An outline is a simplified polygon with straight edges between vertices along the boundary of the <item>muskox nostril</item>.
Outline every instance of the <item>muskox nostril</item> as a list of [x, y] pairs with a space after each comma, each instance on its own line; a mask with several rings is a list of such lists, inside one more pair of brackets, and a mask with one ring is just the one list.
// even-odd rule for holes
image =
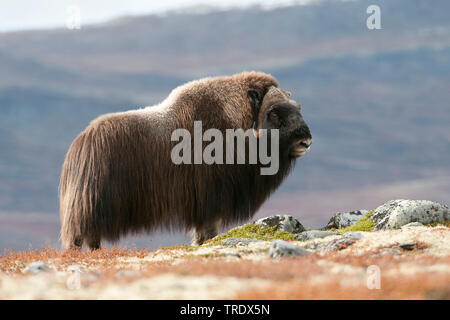
[[305, 147], [305, 148], [309, 148], [310, 147], [312, 143], [312, 139], [306, 139], [308, 140], [303, 140], [299, 142], [299, 145]]

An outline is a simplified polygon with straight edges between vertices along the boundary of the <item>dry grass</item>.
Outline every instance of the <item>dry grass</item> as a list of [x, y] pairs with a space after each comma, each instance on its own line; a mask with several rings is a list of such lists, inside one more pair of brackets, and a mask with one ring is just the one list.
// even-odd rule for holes
[[[142, 268], [140, 274], [119, 280], [130, 282], [143, 277], [150, 277], [166, 273], [196, 276], [212, 275], [222, 277], [255, 278], [273, 281], [273, 286], [265, 289], [253, 290], [239, 293], [237, 298], [246, 300], [263, 299], [450, 299], [450, 273], [419, 272], [413, 275], [403, 275], [400, 271], [401, 266], [412, 265], [422, 268], [433, 266], [437, 264], [450, 265], [450, 257], [419, 256], [400, 256], [387, 255], [379, 257], [369, 255], [356, 257], [350, 256], [331, 256], [321, 257], [313, 256], [290, 259], [261, 261], [257, 262], [246, 260], [227, 262], [205, 258], [190, 259], [177, 265], [153, 263]], [[380, 290], [369, 290], [366, 285], [365, 270], [371, 265], [376, 265], [380, 267], [382, 277]], [[329, 273], [335, 265], [344, 269], [348, 266], [361, 269], [354, 272], [350, 269], [345, 272]], [[106, 283], [116, 276], [116, 272], [109, 272], [101, 282]], [[394, 271], [395, 275], [383, 275]], [[316, 282], [321, 278], [327, 281]]]
[[[191, 257], [175, 265], [169, 262], [155, 262], [147, 259], [138, 260], [152, 255], [146, 250], [118, 249], [90, 251], [57, 251], [50, 248], [39, 251], [6, 252], [0, 259], [0, 272], [8, 274], [20, 274], [24, 267], [35, 261], [43, 261], [56, 270], [65, 271], [67, 267], [74, 264], [86, 266], [90, 271], [94, 270], [99, 276], [89, 281], [89, 285], [106, 286], [113, 282], [128, 282], [168, 273], [172, 274], [196, 276], [210, 275], [222, 277], [251, 278], [270, 280], [274, 283], [269, 288], [246, 291], [238, 294], [238, 299], [408, 299], [450, 299], [450, 272], [436, 272], [431, 269], [436, 266], [450, 266], [450, 256], [442, 257], [437, 256], [408, 254], [397, 255], [387, 254], [383, 255], [377, 250], [364, 255], [340, 255], [332, 254], [321, 256], [314, 254], [304, 257], [276, 260], [270, 259], [259, 261], [242, 259], [230, 261], [221, 256], [215, 257]], [[375, 264], [381, 269], [381, 290], [369, 290], [365, 284], [366, 268]], [[130, 265], [124, 264], [123, 258], [138, 258], [131, 259], [135, 272], [120, 274], [122, 270], [130, 270]], [[404, 272], [404, 268], [411, 268], [420, 270], [412, 275]], [[410, 253], [420, 249], [424, 244], [419, 243]]]
[[149, 254], [148, 250], [119, 249], [119, 248], [95, 250], [96, 251], [86, 251], [74, 250], [60, 251], [48, 248], [45, 248], [41, 250], [27, 250], [18, 252], [6, 251], [0, 258], [0, 272], [13, 273], [18, 273], [29, 264], [36, 261], [42, 261], [49, 262], [58, 269], [74, 264], [81, 264], [88, 267], [92, 266], [111, 267], [118, 263], [118, 258], [131, 257], [143, 258]]
[[438, 274], [431, 277], [428, 275], [420, 274], [412, 276], [381, 277], [381, 288], [378, 290], [369, 290], [364, 282], [356, 283], [353, 285], [344, 285], [339, 277], [330, 278], [324, 283], [319, 284], [297, 280], [276, 284], [271, 287], [260, 290], [255, 290], [239, 294], [237, 299], [252, 300], [276, 300], [281, 299], [285, 300], [318, 299], [389, 299], [450, 299], [450, 274]]

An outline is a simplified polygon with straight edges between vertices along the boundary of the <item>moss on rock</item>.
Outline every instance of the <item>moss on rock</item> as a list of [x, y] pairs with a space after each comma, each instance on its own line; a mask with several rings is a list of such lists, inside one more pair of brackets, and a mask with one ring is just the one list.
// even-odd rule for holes
[[276, 230], [276, 226], [271, 227], [267, 227], [250, 223], [238, 228], [236, 228], [231, 230], [226, 233], [219, 235], [205, 243], [207, 245], [223, 245], [222, 240], [229, 238], [247, 238], [267, 241], [271, 241], [276, 239], [289, 240], [295, 240], [294, 234], [282, 231]]
[[179, 244], [181, 245], [177, 245], [169, 247], [162, 248], [159, 250], [181, 250], [192, 251], [196, 249], [196, 247], [190, 245], [184, 244]]
[[373, 231], [374, 225], [375, 227], [375, 222], [371, 217], [374, 211], [375, 210], [371, 210], [363, 217], [359, 220], [353, 225], [345, 228], [331, 230], [340, 234], [344, 234], [348, 232], [362, 231], [369, 232]]
[[424, 225], [428, 227], [445, 226], [450, 228], [450, 221], [446, 221], [442, 222], [436, 222], [428, 224]]

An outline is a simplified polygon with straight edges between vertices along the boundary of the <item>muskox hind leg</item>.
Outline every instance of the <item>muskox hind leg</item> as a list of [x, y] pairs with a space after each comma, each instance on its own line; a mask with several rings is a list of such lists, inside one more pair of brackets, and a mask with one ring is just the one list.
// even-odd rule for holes
[[87, 239], [86, 240], [88, 246], [90, 250], [97, 250], [101, 248], [101, 241], [100, 237], [96, 236], [92, 236]]
[[214, 237], [218, 234], [221, 223], [220, 219], [219, 221], [216, 222], [211, 224], [211, 225], [199, 227], [194, 228], [194, 233], [192, 243], [193, 246], [197, 246], [201, 245], [206, 241]]

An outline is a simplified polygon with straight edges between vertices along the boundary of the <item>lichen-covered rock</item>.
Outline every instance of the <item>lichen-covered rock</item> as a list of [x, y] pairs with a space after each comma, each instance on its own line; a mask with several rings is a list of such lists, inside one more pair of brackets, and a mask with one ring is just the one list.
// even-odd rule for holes
[[222, 240], [222, 242], [223, 244], [228, 246], [243, 245], [247, 245], [250, 243], [254, 242], [258, 242], [262, 241], [257, 239], [243, 238], [229, 238]]
[[353, 245], [354, 244], [359, 240], [363, 238], [362, 234], [358, 232], [349, 232], [341, 237], [332, 241], [326, 246], [325, 251], [326, 252], [339, 251], [347, 248]]
[[344, 236], [345, 238], [349, 238], [353, 239], [358, 240], [362, 239], [364, 237], [363, 233], [359, 232], [347, 232]]
[[335, 235], [337, 235], [337, 233], [336, 232], [328, 231], [314, 230], [310, 230], [312, 231], [306, 231], [302, 232], [297, 236], [298, 240], [302, 241], [306, 241], [316, 239], [323, 238]]
[[423, 227], [424, 225], [422, 223], [418, 222], [413, 222], [409, 223], [401, 227], [402, 229], [404, 228], [408, 228]]
[[273, 241], [269, 249], [269, 256], [272, 258], [288, 257], [292, 257], [305, 256], [311, 254], [308, 250], [301, 248], [295, 245], [283, 240], [276, 240], [274, 241]]
[[412, 222], [419, 222], [423, 224], [426, 224], [438, 222], [442, 222], [450, 220], [450, 212], [448, 207], [439, 203], [426, 200], [402, 200], [393, 200], [389, 201], [375, 209], [371, 217], [375, 223], [374, 230], [382, 230], [397, 229]]
[[271, 216], [257, 220], [255, 223], [257, 225], [267, 226], [271, 227], [276, 226], [276, 230], [281, 231], [297, 234], [301, 232], [305, 231], [305, 229], [301, 223], [297, 219], [292, 216], [288, 215], [275, 215]]
[[368, 210], [355, 210], [357, 211], [343, 212], [339, 212], [333, 215], [333, 216], [328, 223], [325, 228], [326, 229], [339, 229], [348, 227], [353, 225], [365, 215], [368, 213]]

